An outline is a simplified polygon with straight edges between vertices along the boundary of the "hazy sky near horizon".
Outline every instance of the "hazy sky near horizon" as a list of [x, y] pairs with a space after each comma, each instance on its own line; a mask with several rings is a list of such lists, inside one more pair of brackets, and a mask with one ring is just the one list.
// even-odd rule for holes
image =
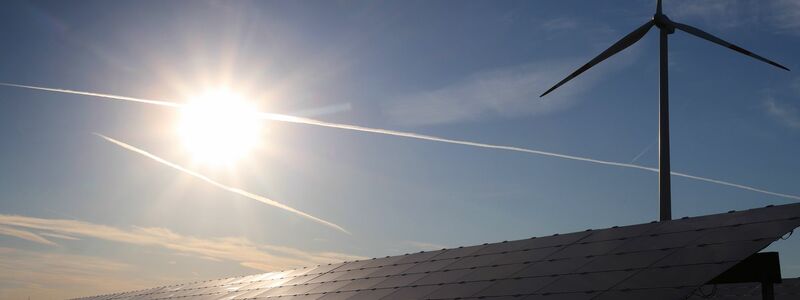
[[[555, 158], [266, 120], [260, 147], [230, 169], [194, 165], [174, 132], [178, 113], [170, 108], [0, 86], [0, 299], [72, 297], [262, 272], [324, 263], [647, 222], [658, 219], [657, 173]], [[541, 99], [537, 95], [650, 18], [656, 1], [569, 1], [227, 1], [8, 1], [0, 12], [0, 81], [179, 102], [206, 89], [227, 86], [249, 97], [262, 111], [307, 116], [326, 121], [397, 130], [470, 141], [519, 147], [653, 167], [657, 166], [658, 61], [655, 29], [635, 45]], [[752, 1], [665, 1], [664, 10], [670, 18], [700, 28], [795, 70], [789, 73], [679, 31], [670, 37], [672, 171], [739, 183], [785, 194], [800, 195], [800, 34], [800, 2], [788, 0]], [[679, 218], [797, 201], [673, 176], [673, 216]], [[280, 209], [239, 196], [98, 138], [94, 133], [103, 134], [192, 169], [219, 182], [265, 196], [348, 229], [349, 235]], [[800, 276], [800, 238], [794, 237], [770, 247], [781, 252], [784, 276]]]

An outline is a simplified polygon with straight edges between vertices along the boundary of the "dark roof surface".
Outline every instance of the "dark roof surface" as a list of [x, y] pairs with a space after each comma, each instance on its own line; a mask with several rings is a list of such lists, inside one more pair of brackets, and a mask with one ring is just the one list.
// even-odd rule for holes
[[800, 203], [706, 216], [549, 236], [506, 242], [448, 249], [326, 265], [240, 277], [213, 280], [91, 297], [84, 299], [254, 299], [413, 299], [649, 299], [685, 299], [698, 288], [742, 260], [759, 251], [800, 225]]

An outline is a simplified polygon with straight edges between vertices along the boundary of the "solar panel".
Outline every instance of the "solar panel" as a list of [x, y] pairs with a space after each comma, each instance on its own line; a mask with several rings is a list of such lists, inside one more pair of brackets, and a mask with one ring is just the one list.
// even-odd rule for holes
[[[761, 283], [739, 283], [737, 284], [726, 284], [710, 285], [704, 286], [693, 292], [689, 300], [712, 299], [743, 300], [762, 300]], [[800, 277], [796, 278], [783, 279], [781, 284], [774, 284], [774, 295], [776, 300], [793, 300], [800, 299]]]
[[[391, 257], [333, 264], [249, 276], [207, 281], [92, 297], [97, 300], [148, 299], [388, 299], [468, 299], [472, 298], [513, 299], [682, 299], [707, 290], [706, 283], [800, 225], [800, 203], [751, 210], [653, 223], [586, 231], [513, 241], [417, 253]], [[750, 286], [748, 290], [738, 285], [717, 285], [716, 290], [720, 295], [727, 291], [749, 295], [758, 291]], [[783, 288], [776, 287], [776, 294], [796, 295], [798, 287], [785, 284]]]

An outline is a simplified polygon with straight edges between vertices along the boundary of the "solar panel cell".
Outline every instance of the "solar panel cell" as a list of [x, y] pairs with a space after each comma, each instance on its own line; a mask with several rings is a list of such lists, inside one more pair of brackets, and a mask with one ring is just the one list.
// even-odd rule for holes
[[586, 242], [575, 243], [565, 247], [547, 258], [551, 259], [568, 258], [582, 256], [595, 256], [608, 253], [613, 250], [618, 248], [628, 241], [622, 240], [612, 240], [608, 241]]
[[324, 295], [325, 296], [319, 298], [319, 300], [342, 300], [351, 299], [358, 293], [354, 291], [350, 291], [352, 292], [340, 292], [328, 293]]
[[408, 269], [403, 273], [421, 273], [435, 271], [442, 269], [448, 265], [453, 263], [457, 260], [453, 258], [449, 258], [441, 260], [433, 260], [419, 263]]
[[432, 258], [438, 260], [449, 259], [455, 259], [470, 255], [486, 247], [485, 245], [476, 245], [478, 246], [463, 247], [448, 249], [436, 256]]
[[666, 257], [653, 265], [655, 267], [696, 264], [714, 262], [739, 261], [764, 248], [764, 242], [744, 241], [742, 242], [733, 242], [721, 244], [692, 246], [676, 250]]
[[374, 270], [366, 275], [368, 277], [381, 277], [392, 276], [407, 273], [407, 270], [415, 266], [417, 263], [407, 263], [409, 264], [394, 265], [390, 265], [385, 267], [372, 269]]
[[404, 287], [396, 289], [394, 292], [380, 299], [383, 300], [397, 300], [420, 299], [426, 299], [426, 296], [438, 288], [438, 286], [421, 286], [412, 285], [410, 286]]
[[346, 299], [351, 300], [369, 300], [380, 299], [385, 296], [393, 292], [395, 289], [381, 289], [377, 290], [370, 290], [360, 291], [355, 294], [351, 297]]
[[571, 233], [565, 234], [561, 234], [544, 237], [535, 238], [524, 240], [525, 244], [523, 248], [534, 249], [534, 248], [555, 247], [559, 247], [571, 244], [576, 242], [588, 236], [593, 233], [590, 231], [585, 231], [581, 232]]
[[690, 243], [697, 240], [704, 235], [704, 232], [692, 230], [693, 231], [683, 232], [661, 233], [660, 234], [652, 233], [642, 236], [630, 239], [618, 248], [614, 250], [614, 253], [623, 253], [643, 251], [681, 248]]
[[308, 291], [308, 293], [327, 293], [334, 292], [339, 290], [343, 287], [352, 282], [349, 280], [345, 281], [343, 281], [329, 282], [323, 283], [316, 287]]
[[493, 296], [512, 296], [519, 295], [523, 296], [535, 293], [542, 288], [556, 280], [556, 277], [534, 277], [530, 278], [517, 278], [497, 280], [495, 283], [483, 290], [473, 295], [474, 296], [482, 297]]
[[453, 283], [440, 286], [437, 290], [426, 296], [426, 298], [433, 299], [450, 299], [462, 297], [466, 295], [473, 295], [482, 290], [483, 290], [495, 283], [488, 281], [480, 281], [474, 282]]
[[655, 251], [635, 252], [600, 256], [578, 269], [577, 272], [588, 272], [609, 271], [646, 268], [670, 254], [666, 251], [654, 250]]
[[526, 268], [514, 274], [514, 276], [532, 277], [535, 276], [550, 276], [568, 274], [573, 272], [593, 260], [593, 258], [583, 257], [573, 257], [575, 258], [570, 258], [551, 260], [544, 261], [537, 263], [531, 264]]
[[529, 266], [525, 264], [514, 264], [512, 265], [502, 265], [486, 267], [477, 269], [473, 272], [468, 274], [460, 279], [463, 281], [484, 281], [489, 280], [506, 278], [510, 278], [512, 274], [516, 273], [523, 269]]
[[475, 270], [465, 269], [461, 269], [457, 270], [445, 270], [431, 273], [417, 281], [411, 283], [415, 285], [424, 284], [431, 284], [448, 283], [457, 282], [468, 274], [475, 272]]
[[409, 285], [414, 282], [426, 276], [428, 274], [420, 273], [415, 274], [409, 274], [389, 277], [370, 288], [390, 288], [401, 287]]
[[526, 297], [516, 298], [517, 300], [521, 299], [526, 300], [589, 300], [594, 299], [597, 295], [597, 293], [591, 292], [578, 292], [574, 293], [552, 294], [541, 294], [531, 295]]
[[403, 256], [389, 256], [391, 257], [378, 258], [371, 260], [362, 267], [366, 268], [370, 268], [381, 267], [393, 264], [403, 259], [405, 257]]
[[554, 253], [560, 250], [564, 246], [557, 246], [559, 247], [531, 248], [526, 248], [522, 250], [518, 251], [511, 252], [504, 254], [499, 258], [492, 263], [501, 265], [508, 264], [514, 264], [537, 262], [545, 259]]
[[618, 290], [625, 289], [642, 289], [665, 288], [696, 287], [710, 280], [735, 265], [735, 261], [726, 263], [715, 263], [679, 266], [651, 268], [637, 272], [633, 276], [614, 288]]
[[611, 230], [595, 230], [591, 231], [591, 235], [581, 240], [581, 242], [595, 242], [600, 241], [623, 240], [643, 235], [654, 228], [658, 226], [658, 223], [648, 223], [642, 224], [611, 228]]
[[693, 288], [656, 288], [654, 289], [621, 290], [610, 291], [600, 294], [592, 299], [603, 300], [635, 299], [658, 300], [672, 300], [683, 299], [686, 295], [690, 294]]
[[600, 292], [611, 288], [618, 283], [632, 275], [635, 271], [609, 271], [611, 272], [588, 273], [574, 274], [562, 276], [537, 292], [544, 294], [572, 293], [579, 292]]
[[486, 247], [482, 248], [472, 254], [478, 255], [491, 254], [514, 251], [522, 249], [529, 243], [529, 239], [524, 239], [526, 240], [507, 241], [496, 243], [487, 244]]
[[420, 262], [429, 260], [438, 255], [446, 251], [447, 250], [437, 250], [435, 251], [421, 252], [400, 256], [400, 259], [393, 263], [396, 264], [403, 264], [416, 262]]
[[714, 232], [706, 233], [701, 242], [703, 243], [712, 244], [730, 241], [749, 240], [755, 240], [765, 238], [776, 238], [780, 236], [779, 232], [788, 232], [795, 228], [800, 224], [800, 220], [785, 220], [766, 223], [745, 223], [713, 229]]

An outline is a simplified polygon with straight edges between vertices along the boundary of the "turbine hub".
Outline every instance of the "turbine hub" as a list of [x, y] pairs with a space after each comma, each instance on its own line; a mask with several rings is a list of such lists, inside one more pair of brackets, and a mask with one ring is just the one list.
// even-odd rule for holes
[[667, 34], [671, 34], [675, 32], [675, 26], [674, 26], [672, 21], [665, 15], [660, 13], [658, 13], [653, 16], [654, 25], [655, 24], [659, 29], [663, 30], [667, 30]]

